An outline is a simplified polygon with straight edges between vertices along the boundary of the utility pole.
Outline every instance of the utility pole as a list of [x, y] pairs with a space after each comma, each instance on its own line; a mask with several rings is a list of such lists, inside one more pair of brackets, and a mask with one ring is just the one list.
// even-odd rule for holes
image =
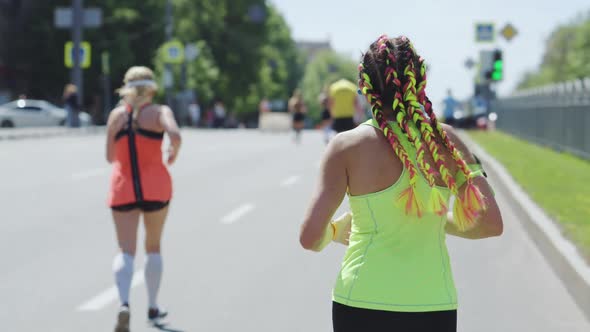
[[[172, 107], [172, 100], [171, 89], [173, 86], [173, 82], [172, 65], [169, 63], [165, 64], [164, 80], [166, 95], [166, 103]], [[173, 38], [173, 11], [172, 0], [167, 0], [166, 5], [166, 25], [165, 29], [166, 37], [166, 41], [171, 41]]]
[[71, 80], [78, 90], [78, 104], [82, 106], [84, 89], [83, 82], [83, 72], [81, 66], [81, 59], [80, 55], [83, 27], [83, 0], [72, 0], [72, 31], [71, 29], [73, 45], [73, 67], [71, 71]]

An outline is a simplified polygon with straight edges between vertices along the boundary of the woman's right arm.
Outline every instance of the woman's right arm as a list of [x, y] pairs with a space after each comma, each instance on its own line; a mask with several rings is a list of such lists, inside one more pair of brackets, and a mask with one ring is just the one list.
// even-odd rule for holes
[[[492, 189], [487, 180], [484, 176], [479, 176], [473, 179], [474, 183], [481, 192], [485, 198], [487, 206], [486, 210], [482, 212], [474, 227], [465, 231], [460, 231], [454, 223], [448, 222], [445, 227], [446, 233], [451, 235], [468, 239], [478, 239], [499, 236], [503, 233], [503, 220]], [[455, 146], [461, 153], [465, 161], [469, 164], [476, 163], [475, 158], [460, 138], [455, 134], [450, 126], [444, 125], [444, 128], [449, 138]], [[460, 193], [465, 191], [466, 183], [459, 188]]]
[[181, 138], [180, 131], [174, 117], [172, 110], [167, 106], [161, 106], [160, 119], [160, 123], [166, 133], [169, 137], [170, 141], [170, 146], [168, 150], [168, 164], [172, 164], [176, 159], [179, 150], [181, 145]]

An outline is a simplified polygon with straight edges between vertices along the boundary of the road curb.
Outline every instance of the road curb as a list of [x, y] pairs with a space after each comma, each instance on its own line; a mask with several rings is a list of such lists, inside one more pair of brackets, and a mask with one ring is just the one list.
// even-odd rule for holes
[[563, 282], [567, 290], [590, 322], [590, 267], [572, 242], [564, 237], [557, 223], [550, 218], [545, 213], [522, 189], [503, 166], [476, 143], [464, 132], [459, 132], [460, 137], [481, 160], [488, 174], [493, 178], [498, 179], [501, 186], [495, 189], [518, 203], [515, 210], [522, 221], [523, 225], [554, 271]]
[[27, 128], [5, 129], [0, 130], [0, 141], [15, 140], [34, 139], [69, 136], [100, 134], [105, 132], [105, 126], [90, 126], [92, 127], [74, 128], [65, 128], [61, 127], [53, 128]]

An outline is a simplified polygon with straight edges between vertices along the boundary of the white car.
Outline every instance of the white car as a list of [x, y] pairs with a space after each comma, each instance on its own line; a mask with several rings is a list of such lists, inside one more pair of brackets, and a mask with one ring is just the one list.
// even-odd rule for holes
[[[0, 106], [0, 127], [4, 128], [21, 127], [34, 127], [61, 126], [65, 125], [67, 113], [64, 109], [50, 103], [42, 100], [20, 99]], [[91, 118], [89, 114], [83, 112], [79, 112], [80, 126], [89, 126], [91, 123]]]

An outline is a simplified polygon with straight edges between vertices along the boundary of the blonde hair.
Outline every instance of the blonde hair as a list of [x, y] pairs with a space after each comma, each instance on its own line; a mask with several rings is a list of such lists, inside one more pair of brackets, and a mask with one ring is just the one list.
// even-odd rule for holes
[[117, 90], [118, 94], [122, 97], [130, 97], [133, 99], [141, 99], [147, 97], [151, 97], [157, 90], [157, 85], [152, 85], [128, 86], [131, 82], [135, 81], [146, 80], [154, 81], [154, 73], [150, 68], [142, 66], [133, 66], [127, 70], [123, 80], [124, 84], [122, 87]]
[[[139, 114], [139, 108], [141, 104], [152, 98], [157, 91], [158, 87], [154, 80], [154, 73], [150, 68], [143, 66], [133, 66], [127, 70], [123, 80], [124, 85], [116, 91], [126, 102], [130, 104], [133, 109], [132, 116], [132, 123], [135, 129], [137, 126], [137, 118]], [[136, 81], [151, 81], [150, 84], [146, 84], [132, 85]]]

